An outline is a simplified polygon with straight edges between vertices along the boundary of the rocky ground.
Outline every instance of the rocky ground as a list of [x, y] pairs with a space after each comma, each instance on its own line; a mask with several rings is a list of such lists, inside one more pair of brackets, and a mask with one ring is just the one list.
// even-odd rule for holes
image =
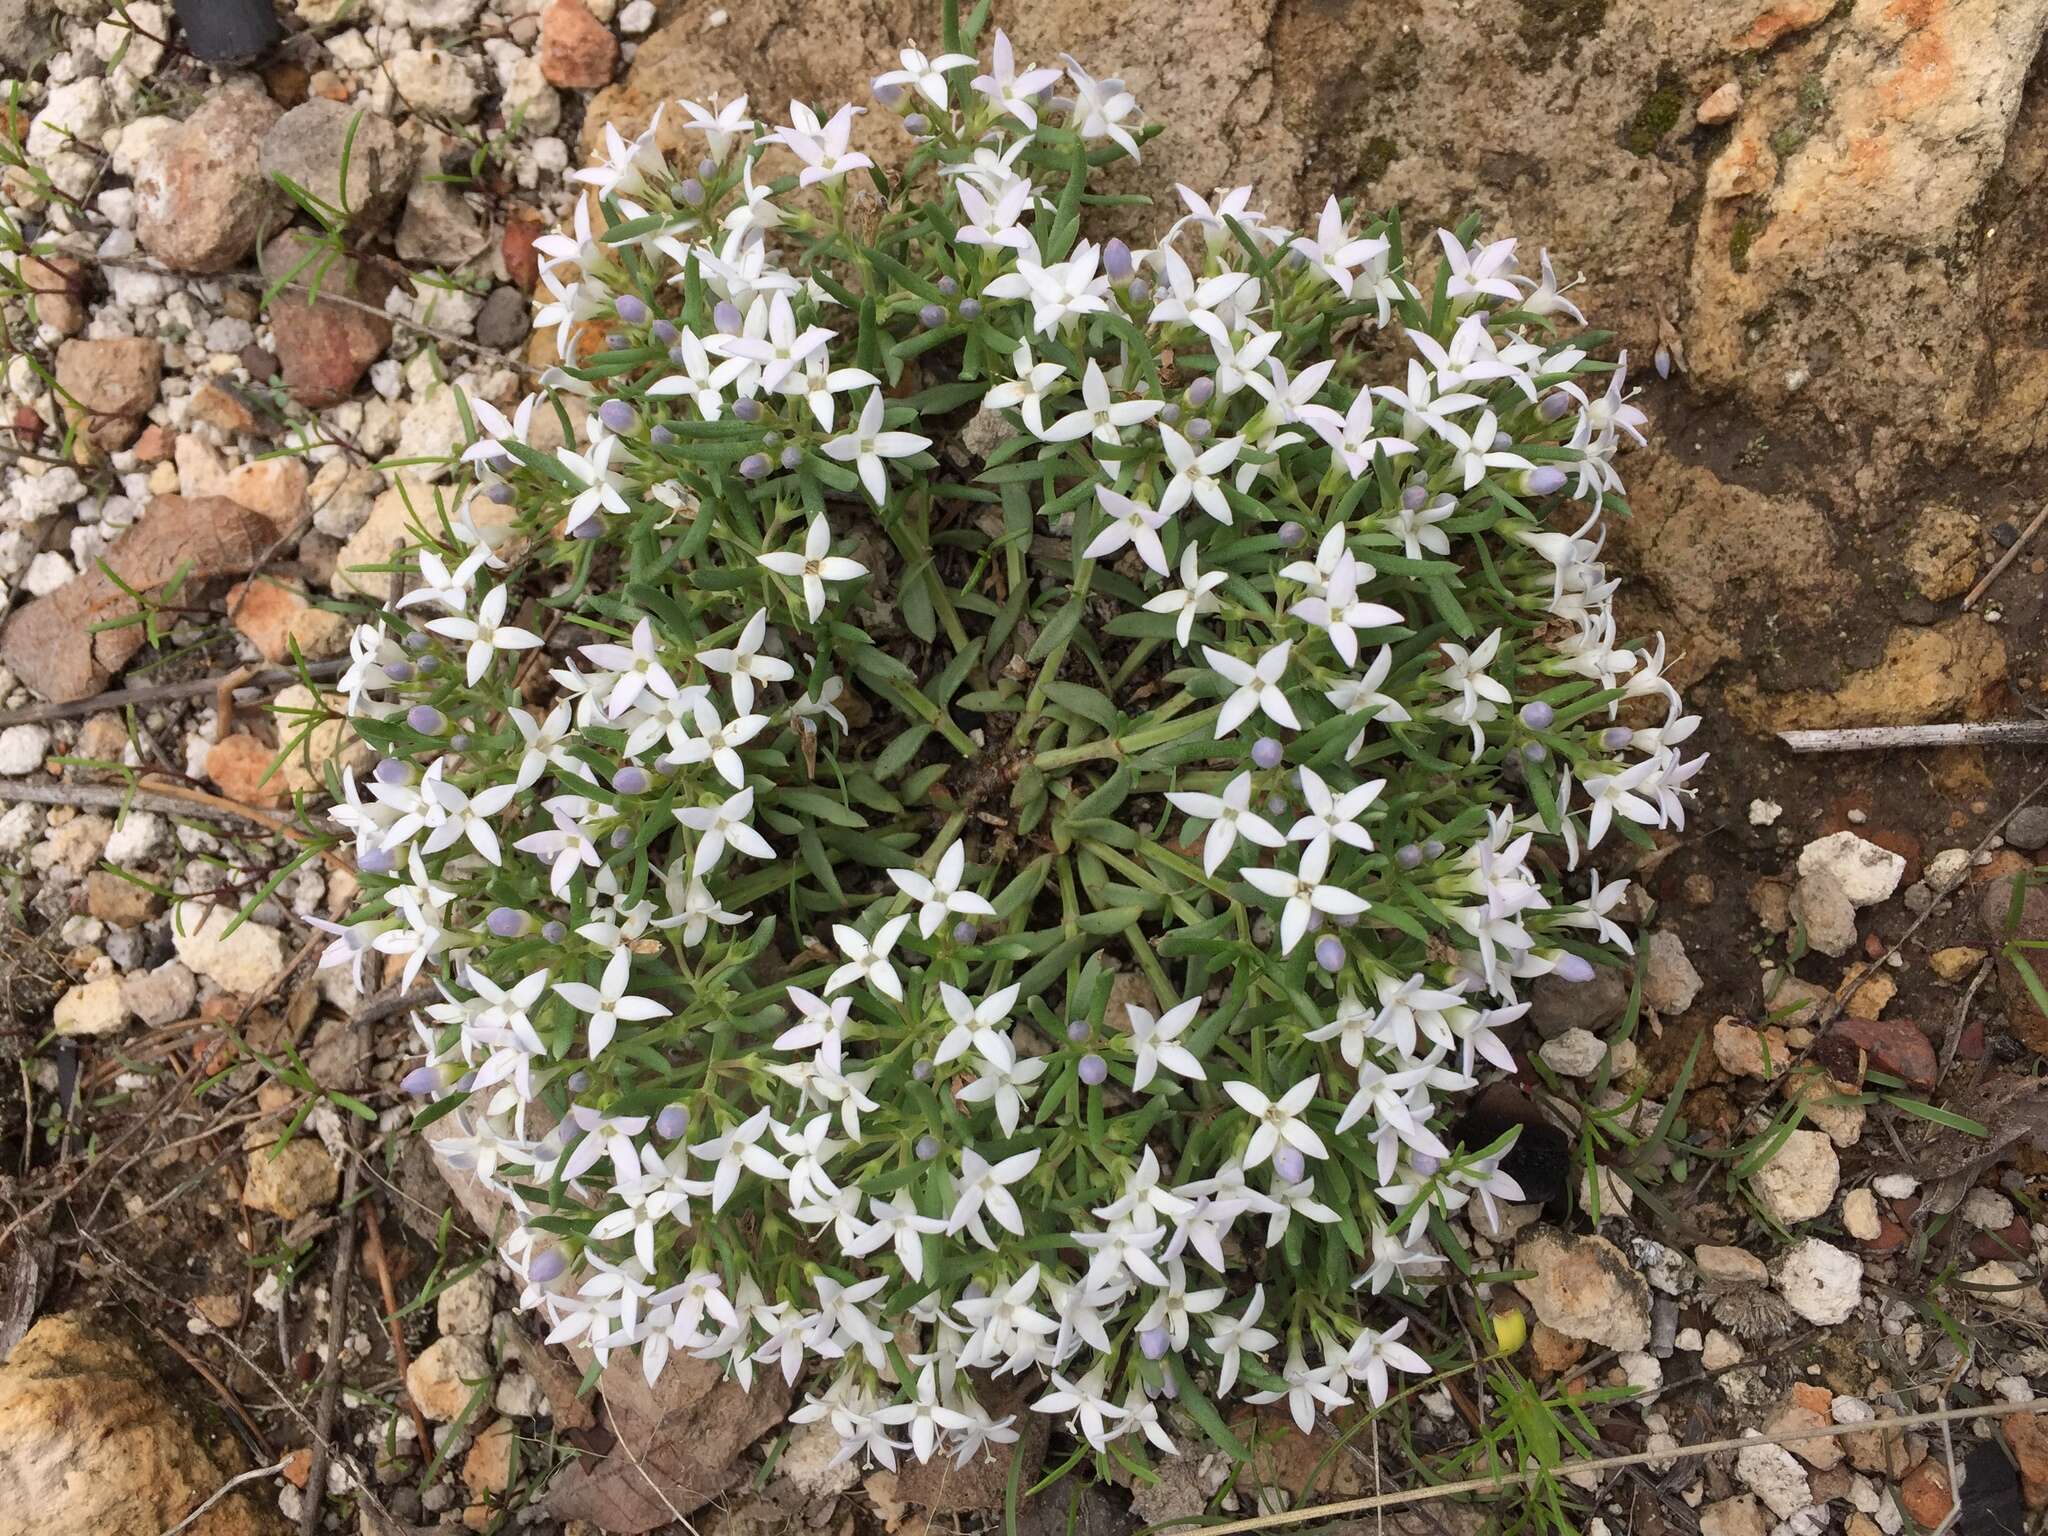
[[[1778, 729], [2032, 718], [2048, 685], [2048, 535], [2021, 547], [2044, 492], [2027, 470], [2048, 431], [2048, 298], [2036, 253], [2048, 228], [2048, 0], [1491, 0], [1205, 0], [1139, 9], [1017, 0], [1001, 9], [1020, 52], [1113, 66], [1172, 126], [1122, 178], [1133, 192], [1257, 182], [1276, 219], [1297, 222], [1331, 190], [1446, 221], [1473, 209], [1586, 276], [1581, 302], [1628, 349], [1657, 438], [1628, 464], [1634, 518], [1612, 534], [1641, 630], [1664, 629], [1714, 761], [1690, 829], [1650, 858], [1640, 1004], [1622, 982], [1540, 997], [1523, 1081], [1598, 1167], [1473, 1238], [1503, 1273], [1488, 1306], [1524, 1317], [1529, 1379], [1591, 1414], [1584, 1452], [1659, 1452], [1645, 1465], [1567, 1485], [1585, 1523], [1719, 1536], [1940, 1528], [1967, 1477], [1960, 1532], [2007, 1531], [2048, 1499], [2048, 1419], [2021, 1415], [1900, 1431], [1879, 1421], [1938, 1408], [2028, 1402], [2048, 1385], [2048, 1102], [2032, 1089], [2048, 1026], [2012, 956], [2048, 937], [2040, 747], [1793, 757]], [[720, 7], [689, 0], [300, 0], [279, 6], [284, 38], [248, 68], [203, 61], [156, 0], [0, 0], [0, 70], [20, 85], [0, 124], [8, 419], [0, 425], [0, 859], [10, 871], [0, 987], [0, 1494], [0, 1532], [163, 1532], [242, 1469], [264, 1469], [184, 1529], [213, 1533], [303, 1528], [318, 1460], [332, 1529], [660, 1527], [896, 1529], [931, 1512], [983, 1525], [1002, 1488], [828, 1468], [829, 1444], [770, 1431], [696, 1381], [594, 1418], [570, 1368], [536, 1345], [396, 1104], [403, 1029], [308, 960], [354, 884], [293, 805], [343, 747], [318, 690], [347, 639], [334, 597], [387, 595], [355, 567], [387, 559], [458, 426], [454, 387], [507, 403], [551, 353], [527, 329], [533, 240], [565, 213], [564, 175], [606, 120], [632, 131], [675, 94], [841, 99], [935, 17], [914, 0]], [[1115, 1529], [1199, 1510], [1225, 1477], [1214, 1463], [1134, 1498], [1061, 1485], [1024, 1511], [1034, 1530]], [[1260, 1480], [1348, 1494], [1408, 1480], [1363, 1449], [1279, 1444]], [[1834, 1423], [1868, 1430], [1676, 1460], [1679, 1445]], [[1436, 1529], [1510, 1525], [1515, 1503], [1435, 1509]], [[1470, 1407], [1446, 1390], [1421, 1400], [1442, 1438]], [[574, 1451], [617, 1454], [541, 1484]]]

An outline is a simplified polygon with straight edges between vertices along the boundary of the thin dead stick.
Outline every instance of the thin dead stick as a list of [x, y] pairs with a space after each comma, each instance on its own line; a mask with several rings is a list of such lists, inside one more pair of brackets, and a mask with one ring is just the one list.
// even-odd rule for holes
[[2026, 528], [1986, 574], [1965, 597], [1961, 605], [1963, 611], [1969, 611], [1995, 581], [2014, 561], [2048, 519], [2048, 505], [2044, 505], [2035, 515]]
[[[156, 781], [134, 790], [118, 784], [91, 784], [0, 778], [0, 803], [36, 803], [96, 809], [139, 809], [172, 816], [184, 815], [218, 823], [245, 822], [301, 844], [310, 841], [308, 835], [279, 817], [208, 792]], [[321, 857], [338, 870], [354, 874], [352, 863], [331, 848], [322, 848]]]
[[[2048, 1405], [2037, 1399], [1931, 1411], [1870, 1421], [1716, 1440], [1667, 1450], [1639, 1452], [1610, 1457], [1572, 1460], [1555, 1465], [1335, 1502], [1214, 1525], [1201, 1526], [1202, 1536], [1233, 1536], [1324, 1519], [1434, 1501], [1469, 1493], [1497, 1492], [1526, 1485], [1541, 1478], [1563, 1478], [1614, 1471], [1660, 1461], [1694, 1459], [1755, 1446], [1790, 1445], [1879, 1429], [1888, 1432], [1975, 1419], [2000, 1419], [2022, 1412], [2043, 1412]], [[1177, 1527], [1199, 1525], [1202, 1516], [1165, 1520], [1149, 1528], [1155, 1532]]]
[[288, 1458], [272, 1465], [253, 1469], [241, 1473], [230, 1479], [180, 1521], [163, 1532], [160, 1536], [176, 1536], [193, 1524], [236, 1488], [252, 1481], [282, 1472], [288, 1464]]
[[[110, 690], [81, 699], [35, 705], [0, 715], [0, 728], [173, 701], [215, 692], [221, 679], [218, 675], [183, 682], [143, 685]], [[303, 681], [299, 672], [291, 668], [264, 669], [236, 690], [236, 703], [249, 703], [264, 695], [271, 687]], [[338, 677], [350, 664], [344, 659], [308, 663], [305, 673], [317, 682]]]
[[2048, 721], [2038, 720], [2005, 721], [1781, 731], [1778, 738], [1794, 752], [1803, 754], [1879, 750], [1922, 747], [1994, 746], [2048, 743]]
[[[352, 1286], [357, 1223], [348, 1212], [358, 1189], [358, 1164], [350, 1158], [339, 1207], [346, 1214], [339, 1234], [337, 1259], [330, 1287], [326, 1369], [299, 1527], [300, 1536], [311, 1536], [318, 1529], [323, 1504], [332, 1433], [342, 1379], [341, 1357], [345, 1335], [347, 1306]], [[351, 1144], [355, 1122], [351, 1116], [348, 1121]]]
[[421, 1410], [406, 1383], [409, 1365], [398, 1301], [390, 1274], [374, 1201], [365, 1198], [363, 1209], [366, 1254], [378, 1281], [394, 1365], [400, 1380], [400, 1390], [404, 1397], [421, 1447], [431, 1446], [432, 1437]]

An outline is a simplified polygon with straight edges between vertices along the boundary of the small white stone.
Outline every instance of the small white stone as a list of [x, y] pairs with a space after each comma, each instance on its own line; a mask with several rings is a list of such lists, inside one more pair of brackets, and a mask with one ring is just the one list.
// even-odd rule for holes
[[632, 36], [649, 31], [656, 20], [657, 12], [652, 0], [630, 0], [619, 12], [617, 20], [621, 31]]
[[18, 777], [33, 773], [41, 768], [50, 746], [51, 736], [47, 728], [38, 724], [19, 724], [0, 731], [0, 775]]
[[1744, 1352], [1739, 1344], [1728, 1334], [1718, 1329], [1710, 1329], [1702, 1344], [1702, 1367], [1709, 1371], [1721, 1371], [1740, 1362], [1744, 1357]]
[[1776, 1285], [1796, 1313], [1815, 1325], [1830, 1326], [1843, 1322], [1855, 1311], [1861, 1299], [1862, 1261], [1822, 1240], [1809, 1238], [1796, 1246], [1779, 1262], [1776, 1271]]
[[1900, 883], [1906, 864], [1905, 858], [1851, 832], [1844, 831], [1807, 843], [1798, 857], [1798, 870], [1802, 877], [1822, 873], [1832, 876], [1852, 904], [1859, 909], [1876, 905], [1890, 898]]
[[1579, 1078], [1589, 1077], [1596, 1073], [1607, 1054], [1607, 1045], [1599, 1037], [1582, 1028], [1575, 1027], [1546, 1042], [1538, 1051], [1539, 1059], [1562, 1077]]
[[1872, 1181], [1871, 1187], [1878, 1196], [1887, 1199], [1902, 1199], [1910, 1197], [1919, 1188], [1919, 1180], [1909, 1175], [1893, 1173], [1879, 1176]]
[[1774, 825], [1783, 814], [1783, 807], [1778, 802], [1762, 798], [1756, 798], [1751, 801], [1748, 810], [1748, 819], [1751, 826], [1766, 827]]
[[1736, 1477], [1781, 1519], [1787, 1519], [1808, 1507], [1813, 1502], [1806, 1470], [1785, 1447], [1773, 1444], [1756, 1444], [1743, 1447], [1736, 1457]]
[[[1961, 1212], [1965, 1220], [1985, 1231], [2001, 1232], [2011, 1225], [2015, 1217], [2015, 1208], [2008, 1198], [1994, 1190], [1980, 1187], [1972, 1189], [1962, 1203]], [[4, 747], [5, 736], [0, 736], [0, 747]]]
[[1952, 848], [1940, 851], [1926, 865], [1921, 880], [1936, 891], [1945, 891], [1961, 883], [1967, 876], [1971, 867], [1970, 851], [1960, 848]]
[[1831, 1140], [1822, 1133], [1803, 1129], [1792, 1131], [1769, 1160], [1756, 1173], [1754, 1183], [1757, 1196], [1767, 1212], [1780, 1223], [1788, 1226], [1819, 1217], [1831, 1207], [1839, 1181], [1839, 1161]]
[[179, 959], [191, 970], [210, 979], [226, 991], [251, 997], [265, 990], [284, 969], [285, 957], [282, 937], [276, 930], [248, 921], [228, 933], [237, 916], [231, 908], [190, 901], [181, 903], [173, 913], [173, 943]]

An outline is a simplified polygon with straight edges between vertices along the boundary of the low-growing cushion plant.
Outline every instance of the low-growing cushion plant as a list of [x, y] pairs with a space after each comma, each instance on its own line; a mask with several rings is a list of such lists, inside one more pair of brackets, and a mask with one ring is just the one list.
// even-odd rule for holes
[[1105, 1459], [1233, 1440], [1232, 1403], [1283, 1403], [1300, 1425], [1432, 1367], [1384, 1297], [1433, 1282], [1464, 1206], [1521, 1198], [1503, 1151], [1446, 1138], [1454, 1095], [1515, 1062], [1503, 1042], [1542, 976], [1580, 983], [1628, 941], [1591, 854], [1683, 818], [1690, 729], [1655, 649], [1618, 644], [1600, 520], [1623, 510], [1614, 457], [1643, 421], [1551, 267], [1467, 226], [1422, 238], [1331, 199], [1309, 232], [1280, 229], [1237, 188], [1206, 199], [1187, 188], [1151, 250], [1090, 238], [1097, 220], [1135, 217], [1096, 177], [1152, 133], [1120, 81], [1018, 62], [1005, 38], [949, 17], [943, 54], [906, 51], [873, 91], [913, 144], [895, 173], [850, 146], [856, 108], [671, 105], [682, 151], [608, 132], [570, 233], [542, 240], [546, 308], [565, 360], [509, 418], [474, 400], [455, 478], [418, 520], [394, 602], [359, 628], [342, 691], [376, 770], [337, 784], [365, 895], [326, 961], [403, 957], [402, 984], [433, 979], [411, 1088], [456, 1122], [439, 1144], [512, 1203], [505, 1255], [557, 1339], [636, 1354], [650, 1380], [679, 1352], [807, 1385], [798, 1419], [828, 1421], [852, 1456], [968, 1456], [1020, 1433], [986, 1384], [1008, 1375]]

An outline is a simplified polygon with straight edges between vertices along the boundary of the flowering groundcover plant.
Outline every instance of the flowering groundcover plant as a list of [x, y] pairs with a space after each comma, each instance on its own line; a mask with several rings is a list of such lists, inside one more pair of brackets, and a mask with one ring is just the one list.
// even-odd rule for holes
[[1282, 230], [1235, 191], [1185, 204], [1149, 251], [1087, 238], [1097, 173], [1150, 135], [1129, 92], [1074, 62], [1031, 68], [949, 12], [942, 55], [906, 50], [873, 91], [915, 143], [897, 176], [851, 147], [855, 105], [763, 124], [745, 101], [682, 104], [684, 153], [608, 131], [572, 233], [542, 240], [546, 309], [567, 359], [510, 418], [476, 400], [452, 493], [420, 513], [398, 600], [358, 628], [343, 693], [376, 771], [341, 775], [335, 818], [355, 841], [366, 900], [325, 961], [394, 957], [440, 992], [416, 1021], [427, 1061], [407, 1082], [459, 1128], [442, 1144], [516, 1212], [504, 1253], [559, 1339], [636, 1354], [651, 1381], [678, 1352], [809, 1383], [797, 1420], [827, 1420], [851, 1457], [969, 1457], [1019, 1431], [981, 1406], [987, 1379], [1016, 1375], [1097, 1454], [1133, 1465], [1202, 1437], [1234, 1451], [1229, 1403], [1283, 1403], [1300, 1426], [1433, 1368], [1376, 1298], [1430, 1283], [1467, 1204], [1522, 1197], [1494, 1146], [1446, 1142], [1449, 1097], [1515, 1062], [1502, 1041], [1538, 976], [1586, 980], [1600, 951], [1631, 951], [1590, 852], [1683, 820], [1690, 730], [1655, 650], [1617, 645], [1600, 519], [1621, 505], [1613, 457], [1643, 422], [1553, 271], [1466, 227], [1419, 242], [1330, 200], [1312, 232]]

